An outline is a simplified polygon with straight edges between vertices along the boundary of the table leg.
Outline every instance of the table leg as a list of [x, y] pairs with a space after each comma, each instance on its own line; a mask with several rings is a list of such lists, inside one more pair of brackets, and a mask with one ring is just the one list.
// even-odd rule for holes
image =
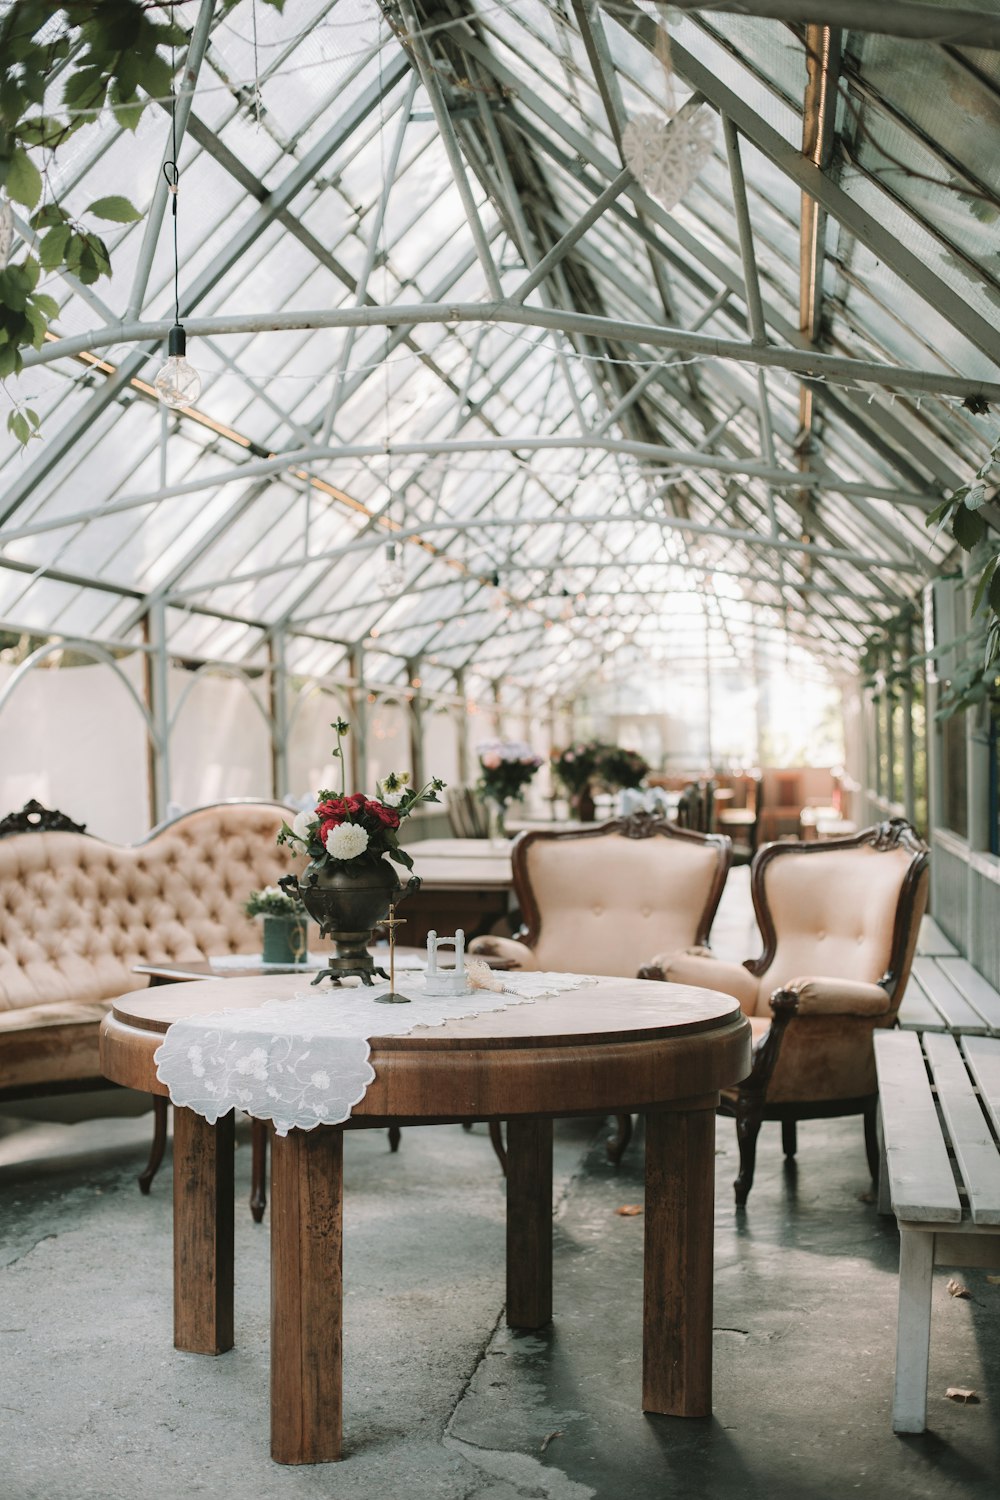
[[174, 1246], [174, 1347], [196, 1353], [219, 1354], [232, 1348], [234, 1340], [233, 1300], [234, 1288], [234, 1114], [230, 1112], [213, 1125], [188, 1108], [175, 1108], [173, 1158]]
[[643, 1352], [643, 1411], [695, 1418], [711, 1415], [715, 1117], [711, 1109], [680, 1113], [650, 1112], [646, 1118], [646, 1168]]
[[517, 1328], [538, 1328], [550, 1323], [552, 1314], [552, 1159], [553, 1129], [551, 1119], [511, 1117], [507, 1126], [507, 1324]]
[[313, 1131], [292, 1130], [286, 1137], [275, 1136], [272, 1147], [271, 1228], [271, 1456], [276, 1462], [299, 1465], [338, 1460], [341, 1456], [342, 1426], [342, 1225], [343, 1130], [321, 1126]]

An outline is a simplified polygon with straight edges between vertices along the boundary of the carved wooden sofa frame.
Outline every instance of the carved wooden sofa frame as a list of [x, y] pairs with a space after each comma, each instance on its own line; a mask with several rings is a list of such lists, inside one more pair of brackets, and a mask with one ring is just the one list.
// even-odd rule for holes
[[[241, 909], [251, 889], [273, 883], [291, 868], [288, 855], [273, 841], [287, 809], [269, 801], [237, 801], [196, 809], [159, 826], [135, 846], [116, 846], [87, 833], [85, 826], [34, 801], [0, 821], [0, 1104], [114, 1088], [100, 1073], [98, 1029], [110, 1000], [147, 982], [133, 971], [134, 962], [193, 961], [226, 952], [260, 952], [260, 929]], [[147, 1192], [162, 1155], [166, 1136], [167, 1100], [156, 1102], [153, 1151], [139, 1184]]]

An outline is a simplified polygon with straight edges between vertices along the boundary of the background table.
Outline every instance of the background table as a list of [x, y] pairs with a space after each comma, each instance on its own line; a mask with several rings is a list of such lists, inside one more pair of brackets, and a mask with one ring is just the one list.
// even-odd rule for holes
[[[430, 929], [451, 936], [459, 926], [464, 929], [467, 939], [490, 931], [496, 923], [506, 918], [510, 909], [513, 886], [510, 847], [487, 839], [431, 839], [409, 845], [406, 850], [414, 860], [414, 873], [421, 878], [421, 889], [402, 901], [397, 913], [408, 924], [399, 934], [406, 943], [422, 946]], [[399, 874], [405, 882], [405, 870]]]
[[[750, 1070], [750, 1027], [733, 998], [713, 992], [665, 983], [603, 978], [595, 984], [557, 996], [370, 1042], [376, 1077], [348, 1123], [351, 1128], [497, 1118], [508, 1120], [507, 1236], [507, 1321], [512, 1327], [539, 1328], [550, 1321], [552, 1309], [552, 1118], [643, 1110], [647, 1116], [642, 1409], [679, 1416], [707, 1416], [711, 1410], [711, 1385], [715, 1110], [721, 1088], [733, 1085]], [[271, 1452], [279, 1463], [309, 1463], [339, 1459], [341, 1452], [341, 1393], [343, 1125], [275, 1137], [272, 1190]], [[174, 1138], [174, 1343], [178, 1349], [217, 1355], [233, 1346], [233, 1113], [212, 1125], [186, 1108], [177, 1108]], [[135, 992], [117, 1001], [101, 1027], [102, 1068], [114, 1082], [162, 1094], [153, 1058], [171, 1022], [220, 1009], [220, 985], [210, 980]], [[303, 981], [297, 977], [233, 979], [225, 986], [226, 1009], [293, 995]]]

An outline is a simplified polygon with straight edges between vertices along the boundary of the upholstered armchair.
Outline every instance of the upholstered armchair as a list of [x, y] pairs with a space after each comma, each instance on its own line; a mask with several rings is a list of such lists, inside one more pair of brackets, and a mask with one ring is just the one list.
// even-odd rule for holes
[[[514, 843], [512, 857], [515, 892], [526, 926], [522, 940], [491, 936], [473, 939], [469, 952], [512, 959], [517, 968], [631, 977], [649, 955], [670, 948], [706, 943], [728, 873], [731, 847], [728, 838], [685, 830], [645, 811], [591, 828], [564, 832], [523, 832]], [[619, 1161], [632, 1131], [629, 1119], [619, 1118], [619, 1132], [608, 1148], [612, 1160]]]
[[752, 894], [763, 943], [763, 955], [740, 966], [719, 961], [696, 951], [664, 953], [640, 971], [644, 977], [697, 985], [734, 995], [749, 1018], [754, 1036], [753, 1069], [745, 1081], [723, 1095], [722, 1112], [735, 1115], [740, 1155], [739, 1174], [734, 1184], [737, 1204], [745, 1204], [753, 1181], [757, 1140], [762, 1120], [781, 1120], [785, 1156], [795, 1157], [797, 1120], [862, 1113], [869, 1166], [875, 1178], [878, 1162], [875, 1128], [877, 1091], [872, 1034], [876, 1027], [893, 1027], [909, 974], [927, 894], [929, 852], [905, 820], [893, 819], [853, 836], [821, 842], [771, 844], [759, 851], [751, 867]]
[[523, 940], [486, 936], [472, 940], [469, 952], [513, 959], [517, 968], [631, 977], [652, 954], [671, 948], [706, 943], [729, 868], [731, 843], [724, 837], [691, 832], [643, 811], [618, 820], [570, 832], [532, 831], [522, 833], [514, 843], [512, 855], [514, 887], [524, 921]]

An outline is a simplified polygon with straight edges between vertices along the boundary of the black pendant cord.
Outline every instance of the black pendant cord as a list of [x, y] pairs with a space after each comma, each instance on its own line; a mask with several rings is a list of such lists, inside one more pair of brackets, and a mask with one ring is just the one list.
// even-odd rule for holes
[[[172, 81], [171, 94], [171, 125], [172, 159], [163, 164], [163, 171], [172, 203], [174, 279], [175, 324], [180, 324], [179, 309], [179, 259], [177, 209], [179, 185], [179, 167], [178, 162], [176, 108], [176, 94]], [[174, 60], [172, 52], [172, 79], [173, 75]]]

